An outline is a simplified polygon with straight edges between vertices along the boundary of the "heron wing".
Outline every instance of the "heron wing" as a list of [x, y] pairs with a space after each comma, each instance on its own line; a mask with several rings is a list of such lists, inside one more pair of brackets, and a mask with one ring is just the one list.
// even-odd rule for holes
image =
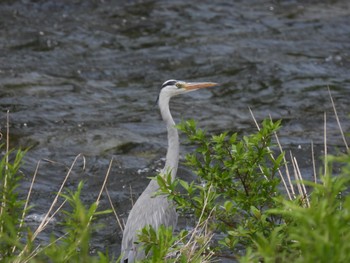
[[141, 259], [145, 256], [143, 251], [138, 251], [138, 246], [134, 243], [137, 239], [137, 235], [140, 230], [147, 225], [151, 225], [154, 229], [158, 229], [159, 225], [170, 226], [175, 227], [177, 223], [177, 214], [172, 202], [168, 200], [166, 196], [153, 196], [155, 191], [147, 191], [148, 186], [143, 193], [138, 199], [130, 212], [123, 234], [122, 247], [122, 252], [124, 255], [124, 259], [128, 258], [128, 263], [132, 262], [130, 258]]

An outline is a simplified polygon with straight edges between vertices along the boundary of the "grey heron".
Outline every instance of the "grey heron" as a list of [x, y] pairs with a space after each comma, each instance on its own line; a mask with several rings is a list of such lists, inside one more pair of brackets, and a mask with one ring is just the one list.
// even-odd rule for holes
[[[177, 214], [174, 206], [166, 197], [161, 195], [155, 196], [154, 194], [159, 188], [158, 184], [155, 180], [151, 180], [147, 187], [137, 200], [134, 205], [129, 214], [123, 234], [121, 252], [123, 256], [122, 263], [130, 263], [143, 258], [146, 256], [143, 250], [136, 244], [138, 231], [149, 224], [156, 230], [160, 225], [176, 227], [177, 222]], [[169, 108], [169, 102], [171, 97], [199, 89], [217, 86], [217, 83], [207, 82], [200, 82], [190, 83], [182, 81], [172, 80], [167, 80], [161, 87], [158, 99], [158, 103], [161, 115], [166, 125], [168, 134], [168, 147], [166, 157], [165, 165], [160, 174], [166, 174], [170, 173], [173, 181], [175, 178], [178, 166], [179, 156], [179, 138], [177, 130]]]

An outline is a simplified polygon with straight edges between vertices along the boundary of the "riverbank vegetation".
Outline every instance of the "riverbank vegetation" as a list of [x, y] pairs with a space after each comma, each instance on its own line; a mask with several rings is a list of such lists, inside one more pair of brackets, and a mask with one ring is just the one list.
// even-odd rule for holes
[[[177, 178], [174, 182], [168, 177], [154, 176], [161, 188], [157, 194], [166, 195], [173, 201], [182, 215], [193, 219], [193, 227], [173, 233], [172, 229], [163, 227], [157, 230], [147, 227], [140, 231], [139, 240], [146, 251], [152, 256], [142, 262], [212, 262], [223, 259], [241, 262], [350, 262], [350, 242], [350, 197], [349, 193], [350, 175], [350, 153], [344, 134], [338, 121], [345, 150], [333, 155], [326, 154], [322, 157], [324, 166], [313, 169], [315, 176], [312, 180], [304, 180], [298, 166], [297, 157], [293, 156], [287, 157], [279, 143], [277, 134], [282, 122], [265, 119], [257, 128], [257, 132], [243, 136], [235, 133], [209, 134], [197, 128], [194, 121], [184, 121], [177, 127], [188, 137], [188, 142], [196, 146], [196, 150], [186, 156], [186, 164], [199, 178], [191, 183]], [[18, 189], [23, 180], [21, 169], [23, 157], [27, 152], [19, 149], [13, 150], [8, 149], [9, 136], [2, 147], [3, 153], [0, 165], [0, 262], [118, 262], [118, 258], [110, 258], [105, 250], [91, 255], [89, 246], [92, 232], [96, 228], [95, 219], [109, 213], [113, 210], [100, 210], [98, 206], [101, 194], [105, 190], [109, 169], [96, 201], [91, 204], [85, 204], [80, 197], [84, 186], [82, 182], [73, 190], [69, 190], [64, 187], [71, 171], [80, 155], [76, 157], [53, 201], [51, 207], [36, 229], [31, 229], [26, 223], [25, 219], [31, 208], [29, 204], [32, 186], [35, 182], [35, 173], [26, 199], [19, 198]], [[57, 215], [61, 214], [59, 223], [65, 233], [58, 237], [53, 235], [48, 245], [37, 243], [37, 237]]]
[[[184, 122], [179, 127], [188, 137], [190, 142], [197, 145], [196, 151], [186, 157], [187, 163], [200, 178], [197, 182], [188, 183], [180, 179], [171, 182], [169, 178], [156, 177], [161, 188], [160, 194], [166, 194], [174, 201], [182, 212], [195, 215], [197, 225], [192, 231], [185, 230], [167, 247], [167, 251], [156, 255], [178, 255], [174, 258], [169, 258], [166, 262], [209, 262], [210, 260], [231, 259], [236, 262], [346, 262], [350, 260], [348, 239], [350, 234], [350, 197], [349, 193], [350, 173], [350, 156], [348, 148], [346, 153], [339, 152], [336, 156], [326, 154], [323, 158], [323, 166], [312, 181], [303, 180], [296, 157], [292, 156], [290, 161], [294, 170], [289, 171], [288, 164], [283, 151], [276, 154], [281, 147], [273, 144], [272, 140], [280, 126], [280, 121], [264, 120], [257, 133], [237, 139], [237, 134], [208, 135], [196, 128], [194, 122]], [[156, 235], [150, 230], [142, 232], [141, 238], [148, 250], [155, 251], [158, 244], [164, 239], [165, 231], [161, 228]], [[196, 240], [191, 243], [191, 251], [182, 247], [186, 240], [194, 235]]]

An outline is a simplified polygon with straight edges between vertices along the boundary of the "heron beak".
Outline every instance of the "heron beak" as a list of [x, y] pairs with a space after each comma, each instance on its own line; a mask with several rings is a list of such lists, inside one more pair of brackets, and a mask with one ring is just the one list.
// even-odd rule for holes
[[192, 90], [196, 90], [198, 89], [212, 87], [220, 85], [218, 83], [208, 82], [196, 82], [194, 83], [186, 83], [184, 84], [184, 88], [189, 91]]

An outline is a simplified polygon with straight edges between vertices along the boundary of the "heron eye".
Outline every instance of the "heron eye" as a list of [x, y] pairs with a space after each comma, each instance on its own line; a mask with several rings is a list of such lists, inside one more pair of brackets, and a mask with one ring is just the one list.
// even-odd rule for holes
[[174, 84], [176, 85], [176, 87], [180, 89], [181, 87], [182, 89], [182, 85], [183, 84], [179, 83]]

